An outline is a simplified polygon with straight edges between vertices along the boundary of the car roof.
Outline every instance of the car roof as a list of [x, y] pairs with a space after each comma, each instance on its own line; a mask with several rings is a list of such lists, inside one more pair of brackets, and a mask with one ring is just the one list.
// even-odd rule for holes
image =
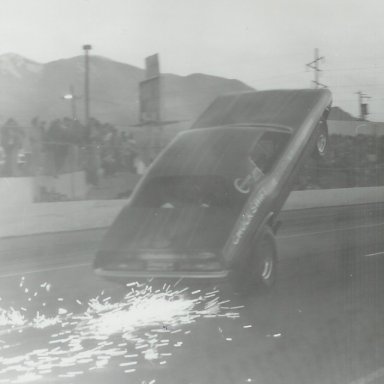
[[298, 129], [315, 110], [320, 107], [325, 111], [330, 105], [332, 101], [331, 91], [324, 89], [301, 89], [297, 90], [280, 90], [254, 91], [228, 94], [220, 96], [208, 107], [192, 126], [191, 129], [200, 128], [205, 128], [232, 125], [264, 126], [288, 127], [294, 130]]

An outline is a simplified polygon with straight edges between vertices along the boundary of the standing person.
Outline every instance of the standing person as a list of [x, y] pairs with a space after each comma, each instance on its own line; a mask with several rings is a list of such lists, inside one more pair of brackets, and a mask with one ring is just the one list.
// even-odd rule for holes
[[128, 168], [131, 172], [135, 173], [137, 172], [136, 165], [136, 160], [138, 156], [138, 152], [139, 153], [136, 140], [135, 140], [132, 131], [128, 136], [127, 144], [128, 154], [127, 165], [128, 163]]
[[109, 176], [114, 174], [115, 170], [114, 146], [113, 143], [114, 143], [113, 134], [114, 134], [113, 127], [107, 127], [108, 131], [105, 136], [104, 138], [104, 142], [102, 146], [103, 150], [102, 151], [102, 166], [104, 173], [105, 176]]
[[140, 155], [136, 156], [135, 156], [134, 160], [134, 164], [135, 172], [137, 175], [144, 175], [144, 172], [145, 174], [147, 168], [145, 163]]
[[112, 150], [114, 164], [113, 173], [116, 173], [121, 167], [121, 153], [120, 142], [118, 133], [117, 129], [113, 127], [110, 139], [111, 150]]
[[41, 174], [43, 170], [43, 166], [44, 160], [43, 161], [44, 151], [43, 143], [44, 139], [44, 122], [40, 122], [36, 116], [31, 122], [31, 129], [29, 134], [29, 138], [31, 150], [32, 157], [31, 162], [32, 171], [32, 175], [36, 176]]
[[22, 129], [15, 120], [11, 118], [4, 124], [1, 130], [1, 136], [0, 140], [4, 151], [5, 157], [4, 172], [5, 176], [17, 176], [18, 155], [21, 148], [23, 144], [24, 133]]
[[129, 171], [132, 172], [133, 168], [133, 162], [131, 159], [132, 155], [132, 151], [130, 147], [130, 144], [128, 138], [128, 136], [125, 131], [121, 132], [120, 141], [121, 148], [122, 166], [125, 171]]
[[66, 160], [68, 153], [68, 143], [66, 143], [65, 136], [66, 133], [61, 121], [57, 119], [52, 121], [47, 132], [45, 136], [46, 140], [46, 149], [49, 156], [49, 163], [50, 167], [49, 174], [52, 176], [57, 177], [62, 169]]

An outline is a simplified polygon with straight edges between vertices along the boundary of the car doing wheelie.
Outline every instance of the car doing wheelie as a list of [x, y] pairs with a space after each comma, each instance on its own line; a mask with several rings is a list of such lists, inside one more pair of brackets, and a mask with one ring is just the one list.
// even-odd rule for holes
[[155, 161], [135, 189], [127, 205], [118, 216], [103, 240], [96, 256], [94, 267], [97, 274], [116, 281], [127, 282], [146, 279], [177, 280], [181, 278], [217, 282], [228, 279], [235, 287], [249, 290], [254, 287], [268, 289], [272, 287], [276, 279], [277, 254], [274, 234], [277, 228], [276, 217], [288, 196], [301, 166], [309, 155], [324, 156], [328, 137], [326, 119], [331, 103], [331, 93], [327, 90], [274, 90], [225, 95], [215, 100], [190, 129], [178, 135]]

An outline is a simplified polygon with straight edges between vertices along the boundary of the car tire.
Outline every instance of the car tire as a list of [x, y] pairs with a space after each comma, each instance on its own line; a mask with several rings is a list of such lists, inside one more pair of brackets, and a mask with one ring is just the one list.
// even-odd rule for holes
[[326, 127], [321, 127], [317, 135], [315, 148], [314, 151], [314, 157], [317, 158], [323, 158], [326, 156], [327, 152], [329, 139], [328, 135], [328, 131]]
[[241, 268], [235, 275], [234, 283], [235, 291], [243, 295], [249, 295], [256, 292], [261, 293], [269, 292], [274, 286], [276, 281], [277, 267], [277, 250], [275, 238], [273, 232], [269, 227], [265, 227], [261, 235], [256, 242], [253, 242]]

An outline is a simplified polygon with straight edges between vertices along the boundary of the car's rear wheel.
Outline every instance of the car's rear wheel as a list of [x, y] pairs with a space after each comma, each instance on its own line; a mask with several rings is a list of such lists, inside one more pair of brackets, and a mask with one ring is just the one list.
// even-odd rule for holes
[[276, 244], [273, 232], [269, 227], [266, 227], [256, 243], [253, 244], [241, 269], [236, 275], [235, 283], [235, 287], [238, 292], [242, 294], [251, 294], [255, 292], [269, 292], [276, 282], [277, 264], [277, 255]]

